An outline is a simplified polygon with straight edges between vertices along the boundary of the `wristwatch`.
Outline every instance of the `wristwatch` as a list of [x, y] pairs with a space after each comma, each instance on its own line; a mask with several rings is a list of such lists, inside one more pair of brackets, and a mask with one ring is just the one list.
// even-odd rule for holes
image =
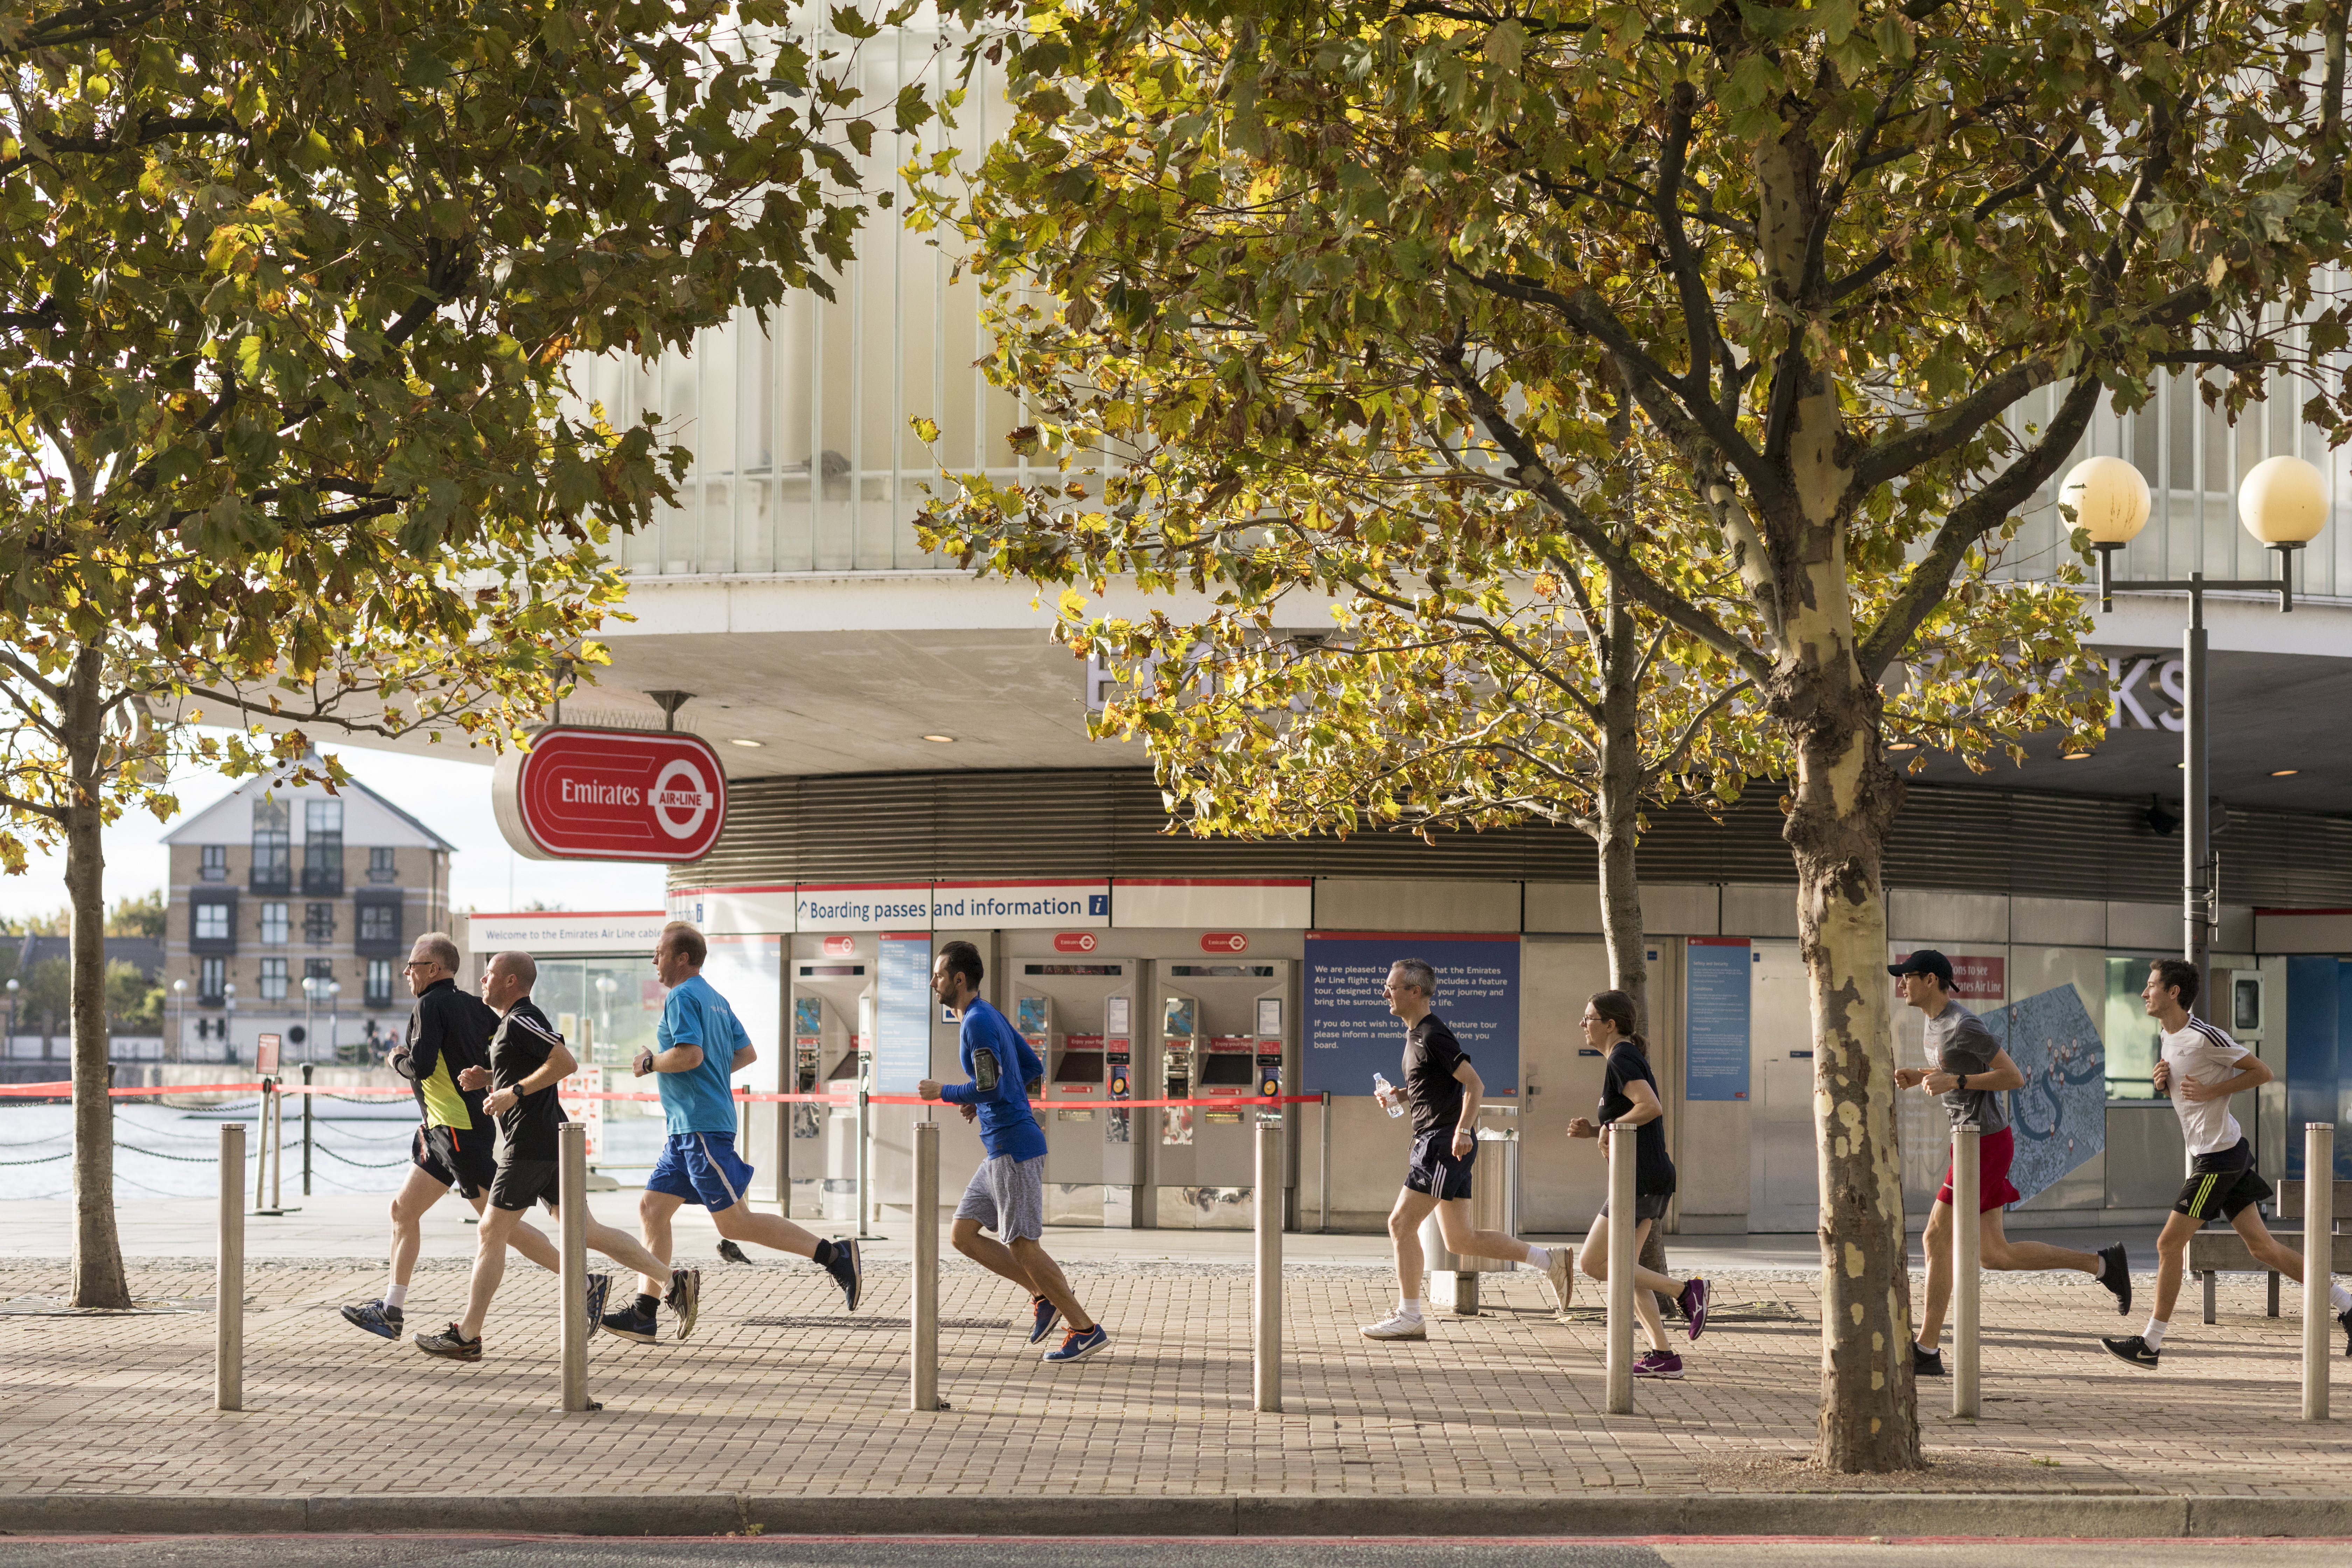
[[1957, 1084], [1956, 1092], [1965, 1092], [1967, 1074], [1963, 1073], [1956, 1073]]

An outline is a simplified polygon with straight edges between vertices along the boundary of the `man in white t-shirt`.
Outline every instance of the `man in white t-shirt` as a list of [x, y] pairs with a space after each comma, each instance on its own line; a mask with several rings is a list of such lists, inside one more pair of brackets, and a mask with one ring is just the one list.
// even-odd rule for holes
[[[2162, 1057], [2151, 1076], [2158, 1090], [2169, 1096], [2181, 1122], [2190, 1171], [2157, 1243], [2159, 1260], [2154, 1313], [2142, 1334], [2101, 1340], [2110, 1353], [2135, 1366], [2155, 1368], [2183, 1279], [2189, 1238], [2211, 1218], [2224, 1217], [2241, 1236], [2257, 1265], [2301, 1283], [2302, 1255], [2277, 1243], [2268, 1231], [2256, 1205], [2274, 1193], [2255, 1171], [2252, 1147], [2229, 1109], [2230, 1097], [2272, 1080], [2273, 1072], [2224, 1031], [2187, 1011], [2197, 998], [2200, 977], [2196, 966], [2181, 959], [2154, 960], [2143, 995], [2145, 1011], [2160, 1023]], [[2352, 1354], [2352, 1292], [2331, 1282], [2330, 1301], [2347, 1334], [2347, 1354]]]

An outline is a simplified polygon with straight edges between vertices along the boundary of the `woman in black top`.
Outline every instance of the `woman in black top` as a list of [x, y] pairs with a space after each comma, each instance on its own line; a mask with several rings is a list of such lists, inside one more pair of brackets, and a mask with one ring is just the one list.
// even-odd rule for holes
[[[1637, 1258], [1649, 1227], [1663, 1216], [1677, 1183], [1665, 1146], [1662, 1109], [1643, 1037], [1635, 1031], [1634, 1004], [1625, 992], [1612, 990], [1591, 995], [1580, 1021], [1586, 1045], [1607, 1053], [1599, 1124], [1584, 1117], [1574, 1118], [1567, 1131], [1571, 1138], [1598, 1138], [1606, 1156], [1610, 1126], [1633, 1130], [1635, 1140], [1635, 1201], [1633, 1249]], [[1682, 1282], [1637, 1266], [1633, 1300], [1654, 1347], [1635, 1363], [1633, 1375], [1673, 1380], [1683, 1376], [1682, 1360], [1670, 1350], [1653, 1292], [1675, 1298], [1688, 1322], [1688, 1337], [1695, 1342], [1705, 1330], [1708, 1285], [1699, 1277]], [[1606, 1279], [1610, 1215], [1605, 1202], [1589, 1234], [1579, 1262], [1583, 1272], [1596, 1280]]]

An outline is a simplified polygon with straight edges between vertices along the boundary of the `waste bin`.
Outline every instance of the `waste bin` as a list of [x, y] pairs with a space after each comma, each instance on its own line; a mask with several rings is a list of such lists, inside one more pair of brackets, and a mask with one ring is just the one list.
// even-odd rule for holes
[[[1512, 1236], [1517, 1230], [1518, 1134], [1516, 1127], [1480, 1127], [1476, 1134], [1479, 1145], [1473, 1172], [1470, 1214], [1473, 1227]], [[1431, 1310], [1445, 1310], [1459, 1315], [1475, 1315], [1479, 1310], [1478, 1275], [1517, 1269], [1519, 1264], [1507, 1259], [1457, 1256], [1444, 1247], [1437, 1215], [1433, 1211], [1423, 1223], [1420, 1233], [1427, 1275], [1427, 1297]], [[1516, 1107], [1486, 1107], [1481, 1110], [1511, 1115]]]

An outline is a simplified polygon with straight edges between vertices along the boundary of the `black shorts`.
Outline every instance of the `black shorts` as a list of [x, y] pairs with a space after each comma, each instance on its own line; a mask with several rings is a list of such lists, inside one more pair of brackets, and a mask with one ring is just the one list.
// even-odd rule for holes
[[[1672, 1201], [1673, 1194], [1636, 1194], [1634, 1205], [1635, 1222], [1661, 1220]], [[1609, 1217], [1609, 1205], [1605, 1201], [1599, 1213], [1601, 1217]]]
[[489, 1205], [499, 1210], [516, 1211], [528, 1209], [535, 1203], [543, 1201], [555, 1209], [559, 1194], [559, 1163], [553, 1160], [503, 1160], [499, 1163], [488, 1190]]
[[2256, 1173], [2250, 1142], [2242, 1138], [2234, 1147], [2193, 1158], [2190, 1173], [2173, 1206], [2174, 1211], [2204, 1222], [2219, 1217], [2231, 1221], [2245, 1208], [2273, 1197], [2274, 1189]]
[[1430, 1194], [1443, 1201], [1468, 1199], [1472, 1192], [1472, 1169], [1477, 1153], [1475, 1141], [1469, 1154], [1457, 1158], [1451, 1153], [1452, 1129], [1422, 1136], [1414, 1143], [1405, 1186], [1412, 1191]]
[[446, 1186], [456, 1188], [469, 1200], [482, 1195], [488, 1189], [495, 1175], [495, 1134], [487, 1129], [461, 1132], [447, 1127], [420, 1125], [412, 1146], [412, 1163]]

